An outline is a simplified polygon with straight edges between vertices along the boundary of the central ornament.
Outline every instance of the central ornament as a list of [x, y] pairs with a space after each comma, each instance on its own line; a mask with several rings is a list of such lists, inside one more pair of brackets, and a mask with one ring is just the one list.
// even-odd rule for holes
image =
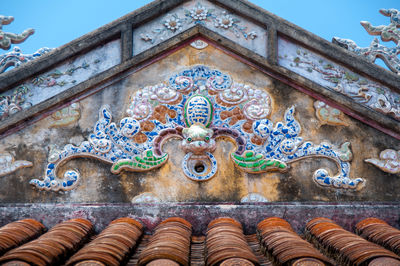
[[118, 175], [122, 170], [135, 172], [148, 171], [161, 167], [168, 161], [169, 155], [163, 151], [163, 144], [170, 138], [181, 139], [180, 147], [185, 153], [182, 163], [183, 173], [193, 181], [207, 181], [218, 173], [217, 159], [212, 155], [216, 148], [216, 142], [220, 136], [230, 140], [235, 144], [235, 149], [229, 156], [236, 167], [243, 171], [254, 174], [272, 171], [286, 172], [291, 163], [304, 158], [323, 157], [333, 160], [337, 164], [339, 171], [334, 177], [325, 169], [315, 170], [313, 178], [316, 183], [326, 187], [358, 189], [365, 181], [361, 178], [350, 179], [350, 162], [352, 155], [347, 141], [338, 149], [328, 143], [314, 144], [299, 137], [301, 127], [294, 117], [294, 106], [287, 109], [284, 115], [284, 122], [274, 123], [268, 119], [271, 111], [271, 97], [265, 90], [255, 89], [247, 85], [233, 82], [230, 76], [219, 71], [200, 65], [183, 71], [171, 77], [168, 82], [142, 88], [132, 95], [127, 111], [128, 116], [121, 119], [118, 127], [112, 120], [110, 107], [104, 106], [100, 109], [99, 118], [93, 129], [93, 133], [78, 147], [68, 144], [62, 150], [50, 152], [44, 179], [34, 179], [29, 182], [37, 188], [51, 191], [70, 190], [76, 187], [81, 176], [77, 170], [66, 171], [63, 178], [58, 177], [58, 168], [69, 160], [82, 157], [95, 158], [112, 165], [111, 172]]
[[214, 176], [217, 170], [217, 161], [212, 154], [216, 147], [216, 143], [213, 137], [214, 131], [208, 128], [212, 122], [213, 108], [209, 99], [205, 96], [195, 94], [188, 99], [185, 105], [184, 112], [184, 117], [187, 128], [182, 129], [183, 139], [181, 145], [186, 154], [182, 162], [182, 168], [186, 176], [193, 180], [200, 181], [204, 181], [209, 179]]

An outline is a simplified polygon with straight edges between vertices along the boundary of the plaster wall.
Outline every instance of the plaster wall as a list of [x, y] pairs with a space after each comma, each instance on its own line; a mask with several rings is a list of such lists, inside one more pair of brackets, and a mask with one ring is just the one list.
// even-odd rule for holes
[[[31, 162], [32, 164], [0, 176], [0, 203], [44, 203], [87, 202], [106, 203], [151, 201], [160, 202], [238, 202], [255, 192], [263, 201], [324, 201], [328, 202], [345, 201], [398, 201], [399, 197], [394, 188], [400, 185], [398, 175], [386, 173], [371, 165], [364, 163], [364, 159], [377, 157], [383, 149], [399, 147], [398, 140], [343, 114], [339, 116], [341, 123], [331, 124], [316, 115], [315, 99], [269, 76], [239, 59], [211, 45], [203, 49], [197, 49], [188, 45], [138, 71], [133, 70], [128, 76], [116, 80], [113, 84], [90, 96], [75, 102], [71, 105], [19, 131], [0, 140], [0, 154], [6, 156], [10, 155], [14, 160]], [[268, 119], [273, 122], [284, 121], [284, 113], [290, 106], [295, 106], [295, 118], [301, 126], [300, 136], [306, 141], [318, 144], [327, 141], [337, 148], [345, 142], [351, 142], [352, 155], [350, 178], [362, 177], [365, 181], [363, 186], [357, 190], [323, 187], [314, 182], [312, 177], [315, 170], [327, 167], [333, 174], [338, 171], [335, 163], [328, 159], [317, 157], [307, 158], [290, 164], [289, 170], [285, 173], [275, 172], [253, 174], [242, 171], [234, 164], [229, 155], [238, 145], [227, 138], [216, 139], [216, 149], [213, 154], [218, 162], [218, 172], [209, 180], [202, 182], [194, 181], [186, 177], [182, 170], [181, 163], [186, 153], [179, 147], [181, 140], [171, 139], [163, 145], [163, 151], [169, 154], [168, 162], [157, 169], [145, 172], [123, 172], [117, 176], [109, 171], [111, 165], [95, 159], [75, 158], [59, 168], [59, 177], [68, 169], [78, 169], [81, 176], [80, 183], [72, 190], [63, 192], [41, 191], [33, 188], [28, 182], [34, 178], [42, 179], [52, 151], [61, 149], [68, 143], [78, 146], [89, 137], [98, 118], [101, 106], [108, 104], [115, 123], [126, 117], [126, 110], [130, 103], [132, 94], [145, 87], [165, 82], [173, 75], [197, 65], [203, 65], [230, 75], [233, 81], [266, 91], [271, 96], [271, 111]], [[140, 197], [146, 192], [147, 197]]]

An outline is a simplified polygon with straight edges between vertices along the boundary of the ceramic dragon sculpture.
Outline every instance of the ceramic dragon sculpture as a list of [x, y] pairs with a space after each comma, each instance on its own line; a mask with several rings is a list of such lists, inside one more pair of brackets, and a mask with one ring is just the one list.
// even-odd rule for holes
[[0, 15], [0, 48], [6, 50], [10, 48], [11, 44], [16, 44], [24, 42], [28, 37], [34, 33], [34, 29], [28, 29], [24, 31], [20, 34], [5, 32], [2, 30], [3, 25], [7, 25], [14, 21], [14, 17], [10, 16], [8, 16]]
[[383, 42], [393, 41], [397, 46], [390, 47], [380, 44], [378, 38], [374, 38], [369, 47], [359, 47], [353, 40], [334, 37], [331, 41], [365, 58], [371, 62], [375, 62], [377, 57], [383, 60], [387, 67], [395, 73], [400, 74], [400, 60], [398, 56], [400, 53], [400, 11], [393, 9], [382, 9], [378, 12], [385, 16], [390, 17], [390, 21], [389, 25], [373, 26], [369, 21], [360, 21], [361, 24], [370, 35], [376, 35], [380, 36]]

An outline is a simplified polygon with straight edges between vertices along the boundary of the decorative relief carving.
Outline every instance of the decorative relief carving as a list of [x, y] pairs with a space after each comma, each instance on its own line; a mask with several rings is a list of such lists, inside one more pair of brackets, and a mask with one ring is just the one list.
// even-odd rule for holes
[[228, 30], [235, 34], [236, 38], [255, 39], [258, 34], [254, 31], [247, 32], [247, 27], [240, 25], [240, 19], [224, 11], [217, 12], [215, 9], [204, 6], [198, 3], [189, 9], [183, 9], [183, 12], [173, 13], [167, 14], [164, 18], [160, 20], [160, 26], [154, 28], [149, 32], [140, 34], [142, 41], [154, 43], [160, 40], [164, 40], [172, 36], [176, 32], [182, 30], [184, 25], [192, 25], [197, 24], [204, 25], [208, 24], [223, 30]]
[[85, 54], [75, 59], [71, 62], [64, 64], [43, 74], [39, 75], [9, 91], [0, 94], [0, 121], [15, 113], [44, 101], [101, 72], [119, 63], [120, 61], [120, 41], [116, 40], [106, 44]]
[[190, 44], [193, 48], [195, 48], [199, 50], [201, 50], [207, 47], [208, 45], [208, 43], [202, 40], [199, 39], [194, 41]]
[[29, 29], [25, 30], [20, 34], [5, 32], [2, 30], [3, 25], [7, 25], [14, 21], [14, 17], [10, 16], [8, 16], [0, 15], [0, 48], [6, 50], [10, 48], [11, 44], [16, 44], [24, 42], [28, 37], [34, 33], [34, 29]]
[[[0, 95], [0, 118], [5, 118], [12, 114], [22, 110], [28, 108], [33, 105], [29, 100], [35, 96], [33, 92], [36, 89], [42, 88], [63, 87], [69, 84], [75, 84], [77, 80], [70, 80], [69, 77], [73, 77], [75, 72], [80, 69], [87, 69], [91, 66], [88, 63], [84, 62], [79, 66], [72, 65], [65, 71], [61, 71], [57, 69], [43, 75], [35, 77], [31, 81], [24, 84], [18, 87], [13, 91], [12, 95], [7, 95], [7, 93]], [[101, 61], [97, 59], [93, 62], [97, 64]]]
[[14, 172], [22, 168], [34, 166], [31, 162], [23, 160], [19, 160], [15, 161], [13, 156], [11, 154], [7, 153], [1, 153], [0, 156], [0, 177]]
[[357, 54], [363, 57], [372, 63], [374, 63], [377, 58], [381, 58], [388, 68], [393, 72], [400, 75], [400, 59], [397, 57], [400, 52], [400, 46], [398, 45], [394, 47], [387, 47], [381, 44], [377, 38], [374, 38], [369, 47], [359, 47], [355, 42], [350, 39], [345, 39], [337, 37], [332, 38], [332, 42], [337, 44], [344, 48]]
[[400, 151], [398, 151], [391, 149], [386, 149], [380, 153], [379, 158], [374, 158], [366, 159], [365, 162], [369, 163], [377, 167], [383, 171], [388, 173], [395, 174], [400, 174]]
[[240, 202], [243, 203], [252, 203], [265, 202], [269, 202], [269, 200], [263, 196], [257, 193], [249, 193], [249, 194], [242, 198]]
[[[164, 142], [170, 138], [182, 139], [180, 148], [186, 153], [182, 161], [183, 172], [189, 178], [196, 181], [205, 181], [215, 176], [218, 170], [217, 160], [213, 154], [219, 137], [230, 139], [236, 144], [236, 149], [231, 155], [232, 160], [239, 169], [252, 173], [258, 173], [276, 170], [285, 172], [291, 163], [304, 158], [317, 157], [329, 158], [337, 164], [339, 171], [338, 175], [332, 176], [324, 169], [317, 170], [314, 174], [314, 179], [319, 185], [337, 188], [360, 188], [365, 180], [361, 178], [351, 179], [349, 175], [351, 155], [348, 143], [337, 149], [332, 145], [325, 143], [318, 145], [304, 141], [299, 135], [301, 131], [300, 124], [294, 119], [294, 107], [289, 108], [284, 115], [284, 122], [273, 123], [268, 118], [272, 109], [270, 95], [265, 91], [243, 84], [235, 83], [229, 75], [200, 65], [185, 70], [171, 77], [169, 82], [142, 88], [132, 95], [130, 104], [126, 112], [128, 116], [120, 120], [119, 128], [112, 120], [110, 108], [106, 106], [102, 107], [99, 114], [99, 119], [94, 127], [93, 132], [78, 148], [68, 143], [64, 149], [49, 157], [49, 163], [43, 180], [31, 180], [31, 184], [40, 189], [57, 191], [73, 189], [78, 183], [80, 177], [78, 172], [70, 170], [64, 173], [64, 179], [57, 176], [58, 167], [73, 158], [85, 157], [96, 158], [111, 165], [111, 172], [118, 175], [122, 170], [135, 171], [147, 171], [160, 167], [167, 162], [169, 155], [162, 151]], [[223, 115], [227, 113], [241, 113], [235, 117]]]
[[305, 143], [299, 135], [301, 131], [301, 127], [294, 117], [294, 107], [290, 107], [285, 113], [284, 117], [285, 123], [279, 122], [274, 125], [272, 122], [267, 119], [256, 121], [255, 126], [258, 130], [254, 132], [266, 140], [264, 145], [260, 146], [255, 146], [250, 149], [248, 148], [242, 155], [232, 154], [232, 158], [236, 165], [242, 170], [251, 173], [257, 173], [275, 171], [286, 172], [288, 169], [288, 165], [301, 159], [307, 158], [318, 157], [328, 158], [334, 161], [340, 170], [338, 174], [334, 176], [330, 175], [328, 171], [324, 169], [318, 169], [313, 176], [315, 182], [322, 186], [338, 188], [349, 188], [356, 189], [362, 187], [364, 180], [360, 178], [351, 179], [349, 175], [350, 169], [351, 152], [348, 144], [344, 143], [339, 150], [335, 146], [329, 143], [322, 143], [319, 145], [306, 141]]
[[400, 29], [399, 31], [400, 23], [400, 13], [398, 10], [394, 9], [381, 9], [379, 12], [383, 15], [389, 17], [390, 17], [390, 25], [372, 26], [370, 22], [366, 21], [361, 21], [361, 24], [366, 30], [370, 35], [380, 35], [382, 40], [386, 42], [388, 41], [392, 41], [398, 44], [400, 40]]
[[348, 69], [318, 55], [283, 38], [279, 38], [278, 42], [279, 50], [279, 64], [284, 67], [297, 73], [321, 85], [345, 95], [359, 103], [377, 111], [391, 116], [400, 121], [400, 94], [378, 83], [363, 77], [353, 72]]
[[374, 38], [369, 47], [360, 47], [353, 41], [349, 39], [344, 39], [336, 37], [333, 38], [332, 42], [337, 44], [365, 58], [372, 63], [376, 61], [376, 57], [382, 59], [388, 68], [394, 72], [400, 75], [400, 60], [397, 56], [400, 52], [400, 13], [397, 9], [382, 9], [378, 11], [385, 16], [390, 17], [390, 24], [388, 25], [373, 26], [369, 21], [360, 21], [361, 24], [370, 35], [379, 35], [384, 42], [392, 41], [397, 45], [394, 47], [387, 47], [380, 44], [378, 39]]
[[80, 116], [80, 112], [81, 112], [79, 103], [73, 103], [68, 106], [62, 109], [55, 112], [51, 115], [52, 119], [54, 120], [49, 127], [51, 128], [54, 127], [62, 127], [70, 125], [74, 123], [79, 120]]
[[[172, 10], [167, 14], [162, 16], [154, 21], [141, 26], [135, 30], [134, 39], [134, 54], [137, 54], [195, 25], [201, 25], [206, 27], [230, 38], [234, 38], [239, 42], [246, 47], [251, 46], [258, 53], [265, 56], [265, 48], [259, 46], [265, 44], [265, 38], [266, 32], [260, 27], [236, 15], [228, 13], [227, 11], [206, 1], [201, 0], [199, 1], [191, 1], [183, 5]], [[261, 40], [256, 42], [260, 45], [254, 45], [256, 39], [261, 37]], [[251, 44], [245, 44], [249, 42]]]
[[6, 94], [0, 95], [0, 121], [15, 113], [16, 113], [24, 109], [26, 109], [32, 106], [32, 104], [26, 100], [29, 97], [33, 95], [30, 90], [28, 86], [22, 85], [14, 89], [11, 94]]
[[17, 47], [14, 47], [12, 51], [4, 54], [0, 56], [0, 73], [2, 73], [6, 71], [9, 67], [17, 67], [24, 63], [26, 63], [35, 59], [53, 50], [54, 49], [45, 47], [38, 50], [35, 53], [31, 54], [22, 54], [22, 52], [20, 48], [16, 46]]
[[144, 192], [134, 197], [131, 201], [133, 203], [159, 203], [161, 202], [160, 198], [153, 194], [154, 193], [148, 192]]
[[314, 103], [314, 107], [316, 112], [316, 116], [322, 125], [327, 124], [327, 125], [342, 126], [346, 126], [350, 125], [345, 121], [345, 115], [339, 110], [330, 106], [325, 103], [321, 101], [315, 101]]

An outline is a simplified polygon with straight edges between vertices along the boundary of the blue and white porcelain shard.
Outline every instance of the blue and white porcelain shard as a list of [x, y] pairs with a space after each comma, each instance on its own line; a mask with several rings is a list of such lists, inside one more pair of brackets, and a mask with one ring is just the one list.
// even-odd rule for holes
[[6, 71], [8, 68], [13, 67], [18, 67], [23, 64], [38, 58], [47, 53], [53, 50], [53, 48], [46, 48], [48, 47], [41, 48], [34, 53], [32, 54], [23, 54], [20, 48], [16, 46], [15, 46], [11, 52], [8, 52], [4, 54], [0, 55], [0, 74]]
[[[117, 174], [123, 170], [132, 171], [149, 171], [159, 167], [166, 163], [169, 155], [162, 150], [165, 140], [171, 137], [181, 138], [181, 148], [186, 154], [182, 161], [182, 170], [187, 177], [195, 181], [206, 181], [218, 174], [217, 158], [213, 155], [218, 137], [223, 136], [232, 140], [236, 145], [236, 149], [232, 154], [233, 163], [241, 170], [255, 174], [275, 170], [287, 170], [287, 165], [304, 158], [324, 157], [334, 161], [338, 165], [339, 173], [333, 176], [325, 169], [318, 169], [313, 176], [316, 183], [325, 187], [349, 189], [360, 189], [365, 182], [362, 178], [351, 179], [350, 174], [350, 154], [349, 143], [344, 144], [340, 150], [325, 142], [318, 145], [300, 138], [301, 126], [294, 116], [295, 110], [294, 106], [287, 109], [284, 115], [284, 121], [275, 123], [268, 119], [271, 112], [271, 98], [267, 91], [234, 82], [229, 74], [201, 65], [197, 65], [179, 72], [171, 77], [168, 84], [164, 83], [139, 89], [132, 96], [127, 111], [128, 116], [121, 119], [119, 128], [112, 120], [111, 108], [105, 105], [100, 109], [99, 118], [93, 129], [93, 133], [78, 148], [68, 143], [63, 150], [49, 156], [49, 161], [44, 178], [31, 180], [31, 184], [40, 189], [55, 191], [74, 189], [81, 178], [77, 170], [68, 170], [61, 179], [57, 174], [57, 168], [72, 158], [88, 157], [95, 158], [112, 165], [111, 172]], [[230, 115], [234, 110], [243, 113], [242, 118], [234, 123]], [[141, 128], [143, 123], [152, 124], [152, 130]], [[245, 123], [251, 123], [252, 127], [251, 131], [242, 128]], [[255, 137], [262, 142], [252, 142]]]

